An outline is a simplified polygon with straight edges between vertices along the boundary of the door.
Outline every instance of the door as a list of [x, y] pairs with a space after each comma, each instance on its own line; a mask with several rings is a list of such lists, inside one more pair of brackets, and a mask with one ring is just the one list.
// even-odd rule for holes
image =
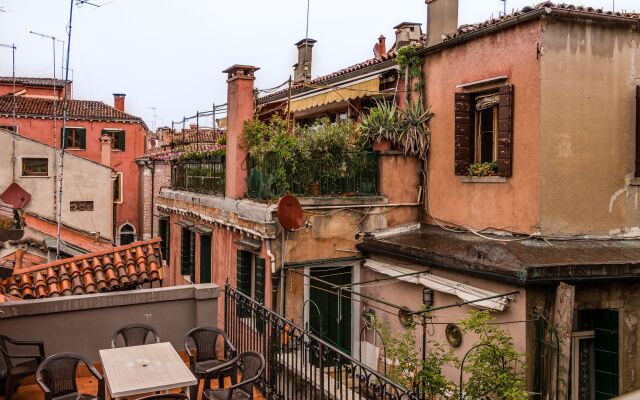
[[212, 283], [211, 277], [212, 273], [211, 268], [211, 258], [212, 254], [211, 250], [211, 236], [205, 235], [200, 235], [200, 283]]
[[317, 305], [319, 313], [315, 311], [315, 307], [309, 312], [310, 326], [311, 331], [324, 340], [336, 347], [350, 354], [351, 350], [351, 294], [342, 290], [339, 297], [338, 291], [333, 285], [339, 286], [352, 283], [352, 267], [347, 267], [315, 268], [311, 270], [311, 277], [323, 280], [327, 283], [312, 278], [310, 282], [310, 300]]

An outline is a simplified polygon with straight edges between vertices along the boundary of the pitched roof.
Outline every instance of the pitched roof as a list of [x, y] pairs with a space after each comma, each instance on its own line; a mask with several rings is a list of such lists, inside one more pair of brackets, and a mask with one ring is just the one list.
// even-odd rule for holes
[[[65, 84], [72, 83], [72, 81], [67, 81], [59, 79], [46, 78], [24, 77], [16, 77], [15, 81], [17, 85], [30, 86], [34, 86], [51, 87], [55, 86], [60, 87]], [[0, 77], [0, 84], [13, 84], [13, 77]]]
[[[61, 241], [80, 248], [86, 251], [93, 252], [108, 249], [112, 247], [111, 243], [104, 238], [100, 238], [96, 241], [95, 235], [73, 228], [63, 224], [61, 227]], [[33, 213], [24, 213], [23, 216], [25, 227], [39, 232], [47, 236], [57, 238], [57, 224]]]
[[162, 257], [160, 250], [160, 237], [149, 240], [135, 243], [110, 249], [22, 269], [16, 270], [12, 276], [0, 281], [0, 295], [10, 296], [24, 300], [29, 299], [88, 294], [132, 289], [137, 286], [161, 280]]
[[[392, 50], [389, 53], [373, 58], [364, 61], [339, 70], [332, 73], [315, 78], [308, 82], [296, 84], [292, 85], [291, 89], [294, 95], [306, 87], [317, 85], [327, 84], [342, 77], [360, 72], [392, 60], [395, 60], [397, 56], [397, 52]], [[289, 89], [287, 88], [263, 96], [258, 99], [258, 103], [265, 104], [275, 100], [280, 100], [280, 98], [287, 94]]]
[[[572, 4], [560, 3], [556, 4], [550, 1], [545, 1], [532, 7], [528, 6], [509, 14], [503, 15], [497, 18], [492, 18], [483, 22], [461, 25], [455, 33], [447, 36], [444, 40], [445, 42], [452, 39], [489, 28], [509, 21], [521, 19], [522, 16], [538, 12], [553, 13], [564, 13], [569, 16], [576, 17], [601, 16], [615, 17], [632, 21], [640, 21], [640, 13], [634, 12], [622, 12], [606, 11], [601, 8], [597, 8], [571, 5]], [[570, 15], [565, 13], [570, 11]]]
[[[100, 101], [78, 100], [67, 100], [67, 115], [69, 119], [76, 120], [101, 120], [112, 121], [135, 122], [143, 123], [142, 119], [127, 113], [118, 110]], [[21, 117], [26, 116], [53, 117], [53, 106], [55, 101], [59, 110], [62, 102], [50, 99], [20, 96], [14, 96], [9, 94], [0, 96], [0, 115], [10, 116], [13, 112], [15, 103], [16, 115]]]

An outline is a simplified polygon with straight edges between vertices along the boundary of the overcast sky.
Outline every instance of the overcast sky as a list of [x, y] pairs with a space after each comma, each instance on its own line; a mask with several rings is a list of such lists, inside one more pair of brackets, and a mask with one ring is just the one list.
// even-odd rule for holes
[[[71, 67], [74, 71], [74, 98], [100, 100], [112, 104], [112, 92], [127, 93], [126, 110], [145, 119], [151, 128], [154, 124], [152, 106], [157, 110], [157, 126], [171, 125], [171, 121], [211, 108], [213, 102], [226, 103], [226, 84], [223, 69], [235, 63], [259, 66], [256, 85], [261, 88], [276, 86], [287, 79], [296, 60], [295, 42], [305, 37], [306, 0], [240, 0], [92, 0], [99, 4], [109, 3], [98, 9], [87, 5], [74, 8]], [[394, 34], [392, 26], [404, 21], [425, 23], [426, 17], [425, 0], [311, 0], [309, 36], [319, 41], [314, 49], [313, 76], [323, 75], [372, 57], [372, 49], [379, 35], [384, 34], [392, 45]], [[69, 0], [0, 0], [0, 43], [15, 43], [18, 49], [16, 56], [16, 72], [18, 76], [50, 77], [53, 73], [52, 48], [51, 41], [28, 34], [31, 30], [66, 39], [65, 29], [69, 15]], [[499, 0], [460, 0], [460, 24], [485, 20], [503, 10], [503, 2]], [[11, 76], [11, 50], [0, 48], [0, 75]], [[615, 0], [616, 10], [640, 8], [640, 0]], [[613, 0], [579, 0], [580, 4], [611, 9]], [[508, 0], [508, 9], [532, 5], [537, 1]]]

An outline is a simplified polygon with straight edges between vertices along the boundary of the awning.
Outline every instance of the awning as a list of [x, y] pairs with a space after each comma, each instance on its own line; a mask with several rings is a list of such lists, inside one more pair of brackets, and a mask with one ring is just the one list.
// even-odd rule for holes
[[311, 108], [325, 105], [330, 103], [347, 101], [370, 96], [377, 94], [380, 90], [380, 78], [376, 76], [370, 79], [352, 84], [351, 85], [337, 88], [328, 88], [316, 94], [310, 94], [296, 100], [291, 100], [290, 111], [292, 112], [303, 111]]
[[[418, 272], [409, 269], [372, 260], [365, 260], [365, 266], [376, 272], [392, 277], [398, 276], [398, 280], [416, 284], [441, 292], [456, 296], [464, 301], [471, 301], [493, 296], [496, 296], [500, 294], [481, 289], [444, 278], [435, 276], [427, 272], [419, 275], [401, 276], [414, 272]], [[470, 304], [472, 306], [480, 308], [486, 308], [499, 311], [504, 311], [509, 305], [509, 300], [506, 296]]]

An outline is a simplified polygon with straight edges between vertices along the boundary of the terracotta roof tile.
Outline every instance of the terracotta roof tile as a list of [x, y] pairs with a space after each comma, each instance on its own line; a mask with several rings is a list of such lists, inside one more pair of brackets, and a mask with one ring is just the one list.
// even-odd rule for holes
[[[100, 101], [76, 100], [66, 100], [68, 105], [68, 118], [72, 120], [94, 120], [115, 121], [138, 122], [143, 123], [142, 119], [127, 113], [118, 110]], [[16, 112], [16, 116], [34, 116], [51, 117], [53, 114], [53, 106], [55, 101], [60, 108], [60, 102], [52, 99], [18, 96], [9, 95], [0, 96], [0, 115], [12, 115], [15, 100]]]
[[138, 285], [161, 280], [161, 268], [160, 239], [156, 238], [90, 254], [86, 254], [46, 264], [15, 270], [14, 275], [0, 281], [0, 296], [28, 299], [88, 294], [130, 289]]
[[542, 10], [547, 9], [553, 12], [553, 10], [564, 10], [574, 12], [573, 16], [601, 15], [628, 18], [631, 20], [636, 20], [640, 19], [640, 13], [632, 12], [623, 12], [605, 11], [601, 8], [597, 8], [571, 5], [572, 4], [560, 3], [556, 4], [549, 1], [545, 1], [532, 7], [528, 6], [521, 9], [510, 14], [504, 15], [497, 18], [492, 18], [483, 22], [461, 25], [455, 33], [446, 37], [445, 41], [474, 32], [482, 30], [522, 16], [523, 15]]
[[[60, 87], [67, 83], [72, 83], [72, 81], [67, 81], [59, 79], [46, 78], [24, 77], [16, 77], [15, 80], [16, 85], [31, 86], [51, 87], [55, 86]], [[13, 77], [0, 77], [0, 84], [13, 84]]]

